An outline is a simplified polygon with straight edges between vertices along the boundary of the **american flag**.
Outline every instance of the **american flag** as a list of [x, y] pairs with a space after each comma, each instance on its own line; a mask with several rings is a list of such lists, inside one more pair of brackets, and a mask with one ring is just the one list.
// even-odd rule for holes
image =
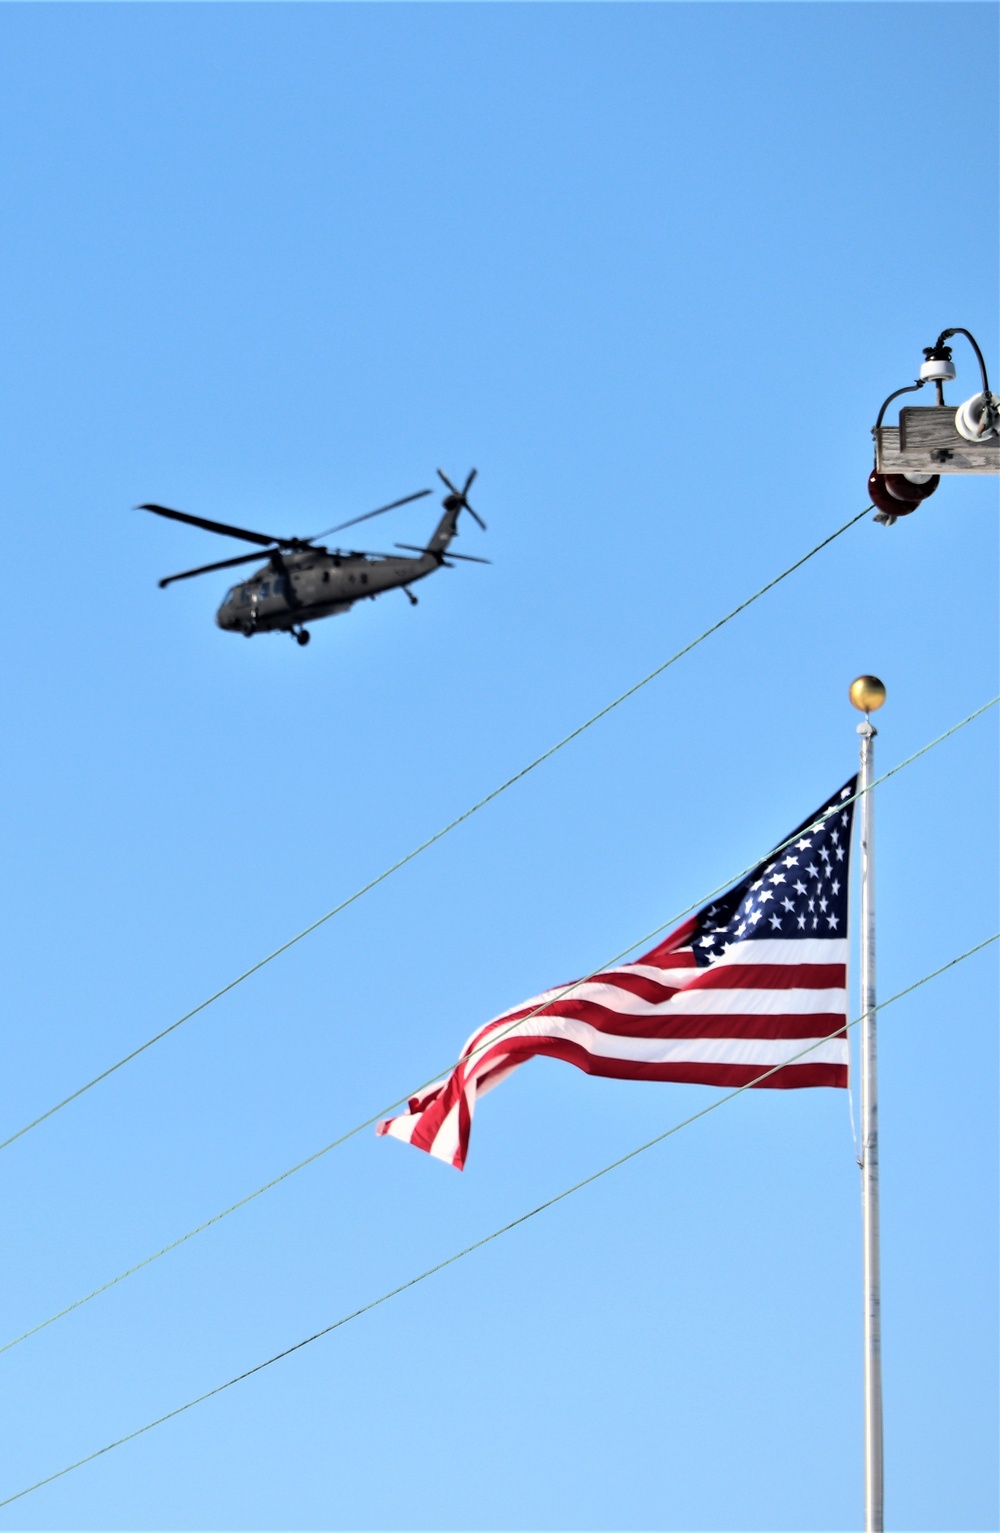
[[846, 980], [849, 862], [856, 781], [854, 777], [749, 874], [636, 961], [540, 994], [493, 1019], [471, 1036], [452, 1075], [409, 1099], [407, 1113], [378, 1124], [377, 1132], [404, 1140], [460, 1169], [465, 1165], [475, 1101], [528, 1059], [540, 1055], [567, 1061], [592, 1075], [638, 1080], [676, 1081], [730, 1088], [749, 1084], [809, 1048], [809, 1053], [759, 1083], [769, 1088], [847, 1087], [849, 1058]]

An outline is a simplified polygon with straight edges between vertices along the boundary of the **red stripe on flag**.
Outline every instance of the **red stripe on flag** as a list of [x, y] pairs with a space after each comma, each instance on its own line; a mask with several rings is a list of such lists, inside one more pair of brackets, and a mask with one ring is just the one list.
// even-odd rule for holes
[[[542, 1029], [547, 1018], [572, 1020], [590, 1025], [599, 1033], [611, 1036], [641, 1039], [728, 1038], [780, 1039], [815, 1038], [835, 1033], [844, 1020], [843, 1012], [776, 1013], [669, 1013], [652, 1016], [628, 1016], [593, 1002], [568, 999], [553, 1003], [531, 1019], [540, 1032], [527, 1035], [533, 1041], [545, 1035]], [[476, 1052], [487, 1039], [481, 1037], [471, 1045], [468, 1054], [480, 1058]], [[506, 1038], [499, 1038], [488, 1049], [505, 1047]], [[511, 1043], [516, 1023], [507, 1018], [505, 1025], [511, 1029]]]
[[846, 966], [843, 962], [824, 964], [760, 964], [722, 963], [704, 970], [684, 987], [685, 991], [740, 988], [764, 990], [803, 989], [843, 989], [846, 985]]
[[566, 1040], [544, 1039], [539, 1041], [544, 1047], [534, 1052], [575, 1065], [589, 1075], [608, 1078], [698, 1084], [731, 1088], [760, 1082], [759, 1088], [787, 1089], [796, 1086], [826, 1086], [847, 1087], [847, 1066], [821, 1061], [810, 1061], [807, 1055], [802, 1061], [785, 1065], [769, 1075], [772, 1065], [680, 1061], [665, 1063], [637, 1062], [592, 1055], [586, 1050]]

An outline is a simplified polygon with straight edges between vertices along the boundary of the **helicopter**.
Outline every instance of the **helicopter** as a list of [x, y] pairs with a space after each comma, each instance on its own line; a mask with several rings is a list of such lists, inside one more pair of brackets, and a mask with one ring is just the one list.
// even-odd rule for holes
[[245, 581], [230, 588], [215, 615], [219, 628], [249, 637], [266, 632], [289, 632], [300, 646], [310, 642], [307, 622], [347, 612], [357, 601], [372, 599], [388, 590], [401, 587], [413, 607], [419, 602], [409, 586], [443, 567], [453, 568], [452, 560], [488, 564], [492, 561], [451, 551], [461, 512], [465, 509], [485, 532], [486, 524], [468, 502], [468, 493], [478, 471], [473, 468], [460, 490], [438, 468], [437, 472], [448, 492], [442, 500], [444, 513], [425, 547], [395, 543], [418, 557], [328, 548], [317, 541], [433, 493], [427, 488], [306, 538], [280, 538], [218, 522], [150, 502], [135, 508], [258, 545], [260, 551], [212, 563], [160, 579], [161, 590], [176, 581], [266, 558], [267, 562]]

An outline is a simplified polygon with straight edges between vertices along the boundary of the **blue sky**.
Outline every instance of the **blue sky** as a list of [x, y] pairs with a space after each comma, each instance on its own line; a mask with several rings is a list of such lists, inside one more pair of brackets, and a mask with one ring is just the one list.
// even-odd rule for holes
[[[6, 678], [6, 991], [2, 1126], [12, 1130], [195, 1004], [451, 819], [864, 506], [873, 416], [945, 325], [969, 326], [997, 372], [994, 9], [981, 4], [717, 6], [7, 6], [0, 15]], [[4, 1154], [5, 1331], [13, 1336], [212, 1214], [430, 1076], [479, 1022], [545, 986], [586, 972], [759, 857], [853, 771], [857, 737], [846, 685], [869, 669], [887, 681], [878, 764], [898, 761], [996, 693], [996, 481], [954, 478], [917, 514], [887, 531], [865, 520], [781, 588], [405, 871]], [[861, 1494], [860, 1213], [848, 1109], [841, 1093], [752, 1093], [465, 1262], [250, 1382], [6, 1510], [4, 1527], [98, 1529], [836, 1529], [858, 1525]], [[2, 1357], [6, 1495], [223, 1381], [548, 1197], [712, 1099], [707, 1088], [631, 1085], [536, 1061], [481, 1106], [465, 1174], [367, 1133], [103, 1298]], [[996, 1527], [996, 961], [987, 954], [885, 1013], [881, 1028], [887, 1515], [893, 1529]], [[414, 611], [397, 593], [316, 629], [310, 649], [215, 630], [225, 575], [157, 591], [159, 576], [226, 554], [230, 545], [130, 510], [146, 499], [281, 533], [306, 533], [431, 483], [436, 465], [457, 476], [475, 464], [487, 535], [464, 525], [460, 547], [495, 562], [433, 577]], [[886, 996], [996, 929], [996, 715], [988, 715], [879, 792], [879, 985]], [[437, 512], [428, 500], [387, 519], [370, 543], [423, 538]], [[957, 344], [956, 403], [978, 386], [970, 354]]]

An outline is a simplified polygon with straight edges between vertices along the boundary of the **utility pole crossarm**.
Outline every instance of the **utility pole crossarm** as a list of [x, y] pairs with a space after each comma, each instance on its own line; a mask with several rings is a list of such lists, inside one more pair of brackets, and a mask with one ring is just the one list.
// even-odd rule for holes
[[974, 444], [959, 433], [955, 425], [955, 408], [950, 406], [910, 407], [900, 410], [899, 426], [880, 426], [875, 429], [876, 471], [883, 474], [972, 474], [979, 475], [1000, 473], [1000, 437], [994, 435]]

